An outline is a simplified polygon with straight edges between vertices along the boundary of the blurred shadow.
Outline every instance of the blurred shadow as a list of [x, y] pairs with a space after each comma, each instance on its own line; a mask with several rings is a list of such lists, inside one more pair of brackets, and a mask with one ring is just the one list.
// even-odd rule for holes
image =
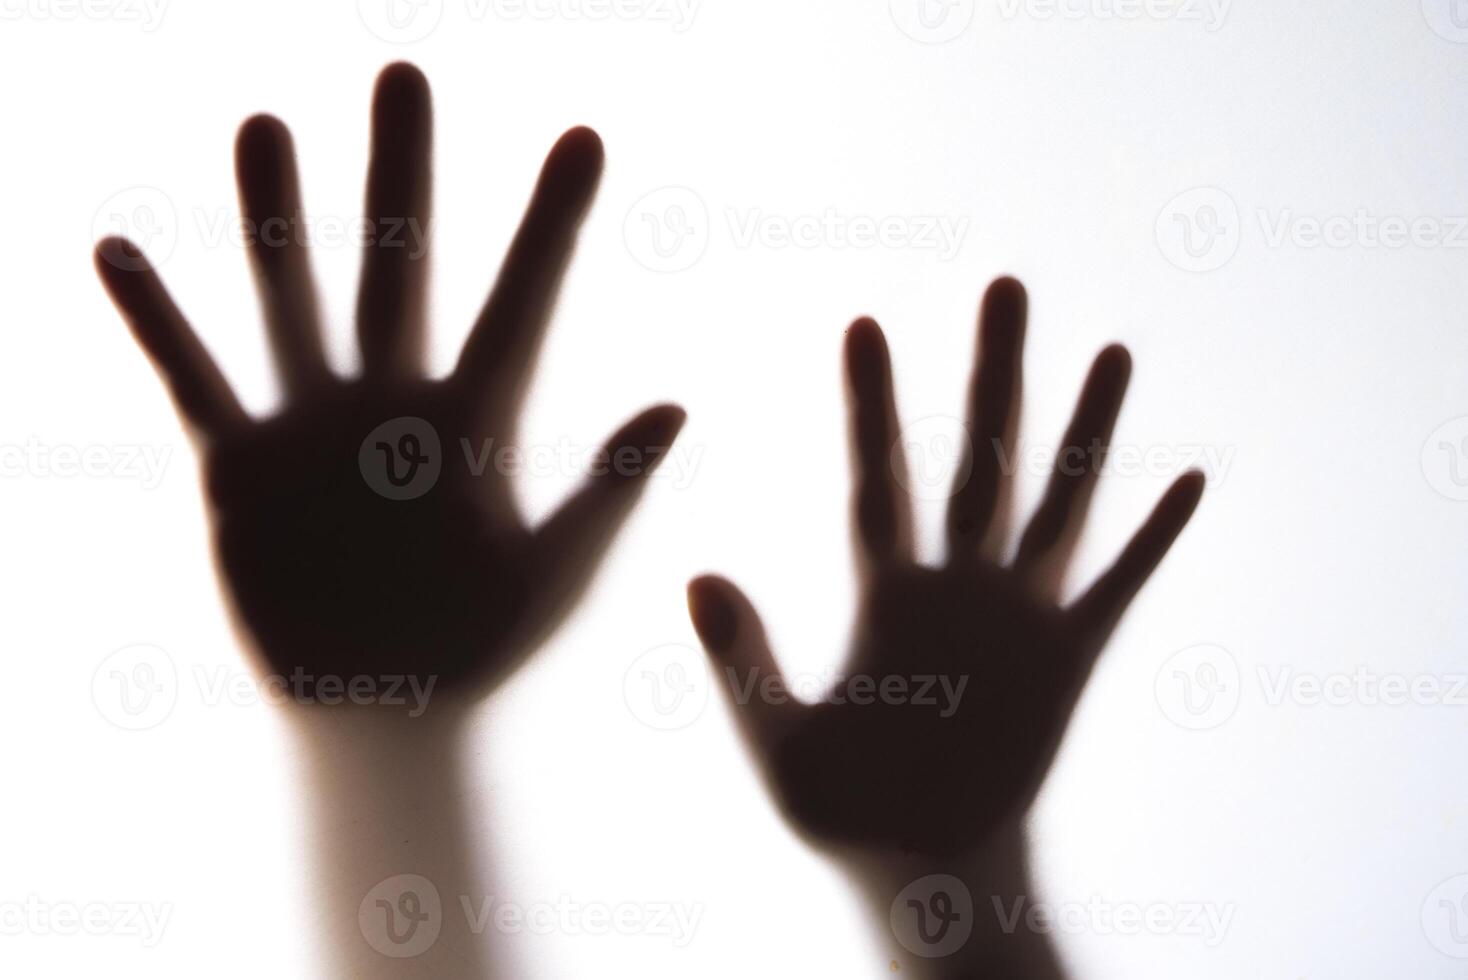
[[[576, 602], [603, 554], [685, 419], [678, 406], [658, 405], [625, 424], [600, 451], [583, 486], [539, 527], [528, 527], [514, 507], [504, 450], [516, 451], [515, 421], [556, 293], [602, 169], [602, 142], [589, 128], [570, 129], [551, 149], [504, 264], [451, 376], [440, 380], [424, 376], [432, 115], [427, 79], [409, 64], [384, 69], [375, 88], [365, 209], [367, 230], [356, 315], [362, 374], [350, 379], [334, 375], [325, 359], [291, 136], [281, 121], [264, 115], [247, 120], [238, 134], [236, 162], [246, 240], [284, 393], [283, 409], [270, 419], [251, 419], [137, 247], [119, 238], [98, 243], [95, 265], [104, 285], [164, 381], [200, 448], [224, 589], [267, 681], [292, 707], [316, 800], [323, 929], [338, 976], [488, 976], [487, 943], [460, 920], [459, 898], [487, 893], [473, 877], [457, 745], [466, 711], [524, 660]], [[430, 949], [408, 953], [428, 932], [420, 886], [358, 906], [383, 879], [405, 873], [429, 878], [444, 904], [439, 937]], [[379, 919], [389, 924], [386, 952], [371, 941]]]
[[952, 488], [946, 523], [947, 557], [938, 567], [919, 566], [914, 559], [908, 477], [885, 338], [874, 320], [859, 319], [847, 333], [845, 352], [855, 469], [853, 511], [862, 591], [850, 656], [841, 680], [820, 704], [806, 705], [790, 696], [753, 605], [731, 582], [708, 575], [689, 584], [690, 611], [697, 631], [723, 677], [741, 729], [781, 810], [797, 832], [847, 865], [887, 926], [894, 967], [922, 977], [1058, 977], [1063, 972], [1047, 938], [1001, 910], [1032, 902], [1023, 822], [1052, 761], [1086, 679], [1116, 622], [1187, 522], [1200, 498], [1204, 480], [1196, 471], [1178, 478], [1111, 568], [1071, 605], [1059, 605], [1060, 587], [1118, 416], [1130, 370], [1128, 352], [1114, 345], [1095, 358], [1046, 490], [1009, 563], [999, 561], [1009, 530], [1027, 298], [1018, 281], [1001, 278], [987, 290], [980, 317], [977, 361], [964, 420], [970, 437]]

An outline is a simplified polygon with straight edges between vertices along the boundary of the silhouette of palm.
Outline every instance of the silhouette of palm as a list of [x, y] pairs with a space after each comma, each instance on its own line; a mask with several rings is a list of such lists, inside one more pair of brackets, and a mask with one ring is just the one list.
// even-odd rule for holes
[[[500, 275], [451, 376], [438, 381], [423, 376], [427, 262], [406, 233], [428, 228], [431, 112], [427, 80], [411, 65], [396, 64], [383, 71], [376, 86], [366, 215], [377, 233], [365, 248], [356, 312], [363, 373], [356, 380], [337, 377], [327, 367], [305, 249], [296, 233], [302, 208], [290, 134], [278, 120], [260, 115], [244, 123], [235, 161], [252, 257], [285, 397], [284, 410], [265, 421], [250, 419], [138, 249], [120, 238], [98, 243], [96, 264], [103, 283], [162, 376], [201, 445], [217, 551], [234, 605], [271, 671], [348, 677], [406, 673], [451, 682], [490, 682], [512, 668], [572, 604], [685, 415], [677, 406], [661, 405], [638, 416], [614, 435], [588, 482], [539, 528], [528, 528], [515, 511], [507, 479], [482, 454], [509, 444], [524, 385], [579, 226], [602, 169], [601, 143], [591, 129], [571, 129], [552, 148]], [[423, 465], [428, 485], [400, 494], [393, 486]]]
[[856, 472], [854, 508], [864, 586], [851, 656], [841, 681], [824, 702], [807, 706], [787, 697], [754, 606], [730, 582], [708, 575], [690, 583], [690, 607], [696, 630], [728, 682], [738, 718], [782, 807], [796, 827], [822, 845], [945, 856], [967, 853], [1024, 814], [1039, 788], [1090, 669], [1121, 614], [1185, 525], [1202, 494], [1202, 474], [1191, 472], [1175, 482], [1111, 569], [1069, 607], [1058, 604], [1060, 578], [1072, 552], [1119, 409], [1131, 366], [1128, 353], [1115, 345], [1096, 358], [1043, 498], [1007, 566], [997, 560], [1007, 532], [1015, 441], [1026, 296], [1018, 281], [1001, 278], [987, 291], [980, 320], [979, 356], [969, 400], [967, 424], [972, 440], [956, 479], [947, 517], [948, 556], [941, 567], [920, 567], [913, 560], [903, 454], [892, 450], [899, 437], [888, 350], [877, 323], [859, 319], [848, 332], [846, 352]]

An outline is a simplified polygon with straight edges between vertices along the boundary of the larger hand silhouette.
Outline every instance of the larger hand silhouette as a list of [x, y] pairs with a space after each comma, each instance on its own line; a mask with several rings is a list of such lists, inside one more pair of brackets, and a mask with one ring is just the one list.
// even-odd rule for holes
[[989, 288], [980, 318], [980, 355], [969, 400], [970, 452], [956, 480], [947, 518], [948, 559], [940, 568], [914, 563], [906, 493], [888, 350], [878, 324], [860, 319], [848, 332], [846, 351], [856, 468], [854, 508], [865, 584], [851, 657], [843, 681], [825, 703], [806, 706], [787, 696], [755, 610], [734, 585], [711, 576], [690, 584], [690, 606], [697, 631], [727, 679], [738, 718], [790, 820], [819, 843], [879, 853], [963, 854], [981, 846], [995, 830], [1022, 816], [1039, 788], [1090, 668], [1119, 617], [1189, 518], [1203, 490], [1201, 474], [1191, 472], [1176, 481], [1112, 568], [1068, 608], [1058, 605], [1059, 576], [1073, 548], [1131, 370], [1128, 352], [1116, 345], [1099, 354], [1091, 371], [1044, 497], [1008, 565], [999, 564], [1012, 478], [1026, 295], [1018, 282], [1004, 278]]
[[602, 143], [590, 129], [571, 129], [552, 148], [498, 279], [450, 377], [438, 381], [423, 376], [427, 264], [415, 238], [428, 228], [431, 115], [428, 83], [415, 68], [399, 63], [382, 72], [375, 93], [366, 214], [374, 233], [364, 252], [356, 316], [363, 372], [355, 380], [338, 377], [327, 367], [306, 256], [300, 237], [301, 205], [291, 139], [282, 123], [262, 115], [244, 123], [237, 144], [238, 183], [269, 336], [286, 392], [283, 411], [263, 421], [251, 420], [137, 248], [122, 239], [103, 240], [95, 253], [101, 279], [200, 439], [218, 554], [238, 612], [271, 670], [341, 678], [407, 673], [460, 683], [493, 680], [514, 665], [560, 617], [581, 590], [644, 481], [683, 423], [683, 410], [669, 404], [651, 409], [624, 426], [611, 440], [586, 484], [540, 527], [528, 528], [516, 512], [499, 452], [511, 440], [520, 397], [577, 231], [602, 169]]

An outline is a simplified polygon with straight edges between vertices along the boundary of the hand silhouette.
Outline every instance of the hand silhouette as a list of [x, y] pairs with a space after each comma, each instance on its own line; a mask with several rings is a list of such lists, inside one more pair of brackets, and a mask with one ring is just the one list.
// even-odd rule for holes
[[1114, 345], [1096, 357], [1046, 491], [1008, 566], [996, 560], [1005, 534], [1017, 416], [1026, 297], [1018, 281], [1001, 278], [987, 291], [980, 320], [979, 357], [969, 398], [967, 423], [973, 442], [954, 484], [947, 520], [948, 556], [941, 568], [914, 564], [906, 496], [888, 349], [879, 326], [866, 318], [853, 324], [845, 342], [856, 472], [854, 508], [864, 585], [853, 648], [843, 679], [823, 704], [804, 705], [787, 696], [754, 607], [731, 583], [709, 575], [690, 583], [690, 607], [696, 630], [728, 683], [737, 717], [792, 824], [821, 844], [872, 852], [941, 856], [967, 854], [1024, 814], [1039, 788], [1091, 666], [1117, 620], [1188, 520], [1203, 491], [1202, 474], [1188, 473], [1172, 486], [1111, 569], [1070, 606], [1058, 605], [1060, 575], [1074, 546], [1122, 400], [1131, 365], [1126, 350]]
[[531, 529], [517, 515], [497, 453], [510, 442], [521, 395], [579, 226], [602, 169], [602, 143], [591, 129], [571, 129], [552, 148], [499, 277], [450, 377], [434, 381], [423, 370], [427, 261], [409, 237], [428, 228], [431, 116], [428, 82], [416, 68], [401, 63], [383, 70], [376, 87], [366, 213], [374, 233], [365, 247], [357, 309], [362, 376], [339, 378], [327, 367], [305, 249], [299, 235], [302, 209], [290, 135], [280, 121], [260, 115], [242, 125], [236, 149], [239, 190], [271, 346], [283, 381], [285, 404], [278, 416], [250, 419], [138, 249], [120, 238], [101, 241], [95, 254], [101, 279], [200, 441], [218, 554], [234, 605], [271, 671], [341, 678], [390, 674], [436, 677], [442, 688], [490, 682], [514, 666], [575, 601], [645, 480], [682, 425], [683, 410], [669, 404], [645, 411], [614, 435], [585, 485], [540, 527]]

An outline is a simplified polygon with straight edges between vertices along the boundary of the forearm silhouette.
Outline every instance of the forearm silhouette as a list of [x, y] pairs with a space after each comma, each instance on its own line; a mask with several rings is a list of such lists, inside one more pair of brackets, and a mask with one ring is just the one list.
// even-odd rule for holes
[[[251, 419], [137, 247], [121, 239], [103, 240], [96, 249], [96, 270], [137, 340], [156, 366], [199, 446], [224, 588], [265, 672], [298, 677], [302, 701], [342, 700], [342, 680], [408, 675], [433, 691], [427, 713], [404, 722], [402, 709], [374, 706], [296, 712], [318, 779], [328, 940], [342, 976], [483, 976], [478, 938], [454, 930], [461, 889], [474, 886], [460, 824], [455, 733], [462, 712], [515, 668], [571, 608], [685, 417], [676, 405], [655, 406], [614, 434], [594, 475], [541, 526], [530, 528], [515, 510], [508, 478], [491, 465], [476, 472], [458, 446], [512, 445], [522, 395], [579, 227], [602, 170], [602, 142], [589, 128], [571, 129], [551, 149], [499, 276], [450, 376], [440, 380], [424, 375], [428, 262], [400, 231], [429, 228], [431, 107], [427, 81], [416, 68], [397, 63], [381, 72], [374, 97], [365, 215], [374, 234], [364, 250], [356, 318], [361, 377], [341, 378], [328, 367], [306, 249], [300, 239], [302, 206], [291, 138], [281, 121], [260, 115], [242, 125], [235, 150], [239, 190], [268, 335], [283, 387], [285, 405], [272, 418]], [[396, 960], [367, 948], [357, 920], [359, 898], [383, 876], [411, 872], [438, 879], [446, 922], [434, 950]]]
[[[999, 560], [1008, 536], [1020, 389], [1027, 297], [1018, 281], [1001, 278], [984, 295], [966, 422], [972, 440], [955, 480], [946, 520], [947, 559], [934, 568], [914, 560], [910, 499], [906, 493], [888, 346], [877, 323], [863, 318], [848, 329], [845, 351], [855, 469], [854, 518], [862, 593], [845, 676], [826, 703], [807, 705], [790, 698], [751, 601], [728, 581], [708, 575], [689, 583], [693, 624], [726, 684], [739, 724], [779, 805], [799, 833], [850, 862], [877, 903], [894, 963], [908, 975], [943, 977], [1055, 977], [1061, 968], [1044, 937], [1001, 927], [993, 901], [1028, 897], [1022, 822], [1045, 776], [1091, 668], [1119, 618], [1185, 525], [1200, 499], [1204, 480], [1196, 471], [1177, 479], [1113, 565], [1072, 604], [1059, 605], [1061, 577], [1074, 548], [1129, 379], [1130, 357], [1120, 345], [1107, 348], [1094, 361], [1044, 495], [1007, 565]], [[923, 678], [946, 678], [949, 696], [935, 705], [911, 697]], [[972, 921], [952, 924], [967, 938], [954, 949], [942, 921], [958, 911]], [[931, 875], [952, 876], [970, 893], [964, 902]]]

